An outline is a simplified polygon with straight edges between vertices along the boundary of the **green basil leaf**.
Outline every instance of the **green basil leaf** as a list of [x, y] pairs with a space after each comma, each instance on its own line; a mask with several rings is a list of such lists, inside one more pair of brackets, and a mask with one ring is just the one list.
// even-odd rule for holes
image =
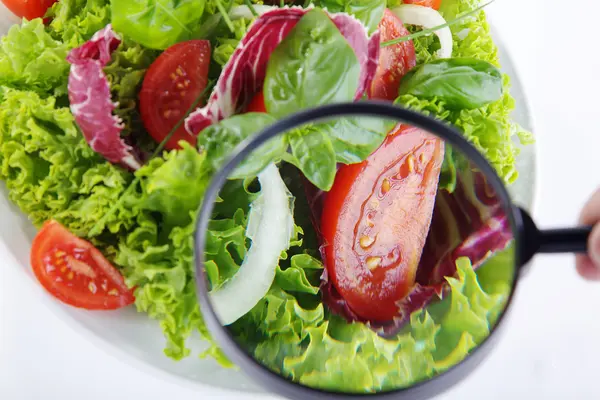
[[399, 89], [399, 95], [409, 94], [418, 98], [429, 99], [436, 98], [444, 102], [447, 108], [454, 109], [475, 109], [498, 100], [503, 96], [503, 80], [501, 71], [492, 64], [485, 61], [468, 58], [454, 58], [452, 59], [440, 59], [424, 64], [409, 72], [403, 79]]
[[358, 86], [360, 71], [359, 62], [353, 50], [334, 24], [323, 10], [315, 8], [304, 15], [286, 37], [273, 52], [268, 63], [264, 86], [265, 104], [267, 111], [278, 118], [296, 112], [300, 109], [333, 103], [351, 101], [354, 97]]
[[386, 5], [386, 0], [322, 0], [317, 3], [322, 7], [325, 8], [330, 12], [344, 12], [353, 16], [361, 22], [367, 29], [370, 34], [377, 30], [380, 20], [381, 22]]
[[[258, 133], [276, 121], [273, 117], [265, 113], [246, 113], [228, 118], [208, 127], [202, 131], [198, 137], [198, 145], [200, 149], [206, 152], [208, 161], [214, 171], [220, 168], [238, 144], [244, 140]], [[279, 135], [263, 144], [241, 163], [229, 177], [231, 179], [241, 179], [255, 176], [270, 163], [279, 158], [287, 149], [286, 135]]]
[[189, 0], [148, 0], [144, 1], [134, 0], [111, 0], [111, 12], [113, 29], [148, 48], [159, 49], [164, 49], [178, 42], [193, 39], [198, 31], [200, 24], [200, 20], [204, 11], [205, 1]]
[[297, 161], [295, 164], [309, 181], [322, 190], [329, 190], [333, 184], [336, 172], [336, 157], [332, 143], [325, 132], [315, 126], [311, 126], [296, 130], [291, 132], [287, 135], [293, 155]]
[[380, 118], [366, 117], [355, 117], [351, 118], [341, 118], [334, 121], [318, 125], [328, 134], [332, 143], [336, 156], [337, 162], [348, 164], [358, 163], [364, 160], [375, 150], [380, 146], [389, 131], [396, 124], [392, 121]]

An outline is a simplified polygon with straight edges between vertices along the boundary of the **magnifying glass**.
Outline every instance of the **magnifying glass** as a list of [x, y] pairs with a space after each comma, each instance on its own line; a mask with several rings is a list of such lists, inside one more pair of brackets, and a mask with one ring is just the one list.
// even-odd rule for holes
[[[291, 399], [339, 398], [369, 395], [384, 398], [427, 399], [440, 393], [465, 378], [484, 358], [497, 340], [519, 279], [526, 265], [536, 253], [584, 253], [591, 227], [539, 231], [529, 215], [511, 202], [508, 192], [492, 166], [459, 132], [445, 123], [385, 102], [359, 102], [324, 106], [290, 115], [249, 136], [236, 146], [231, 157], [223, 160], [209, 185], [198, 217], [195, 248], [198, 297], [204, 320], [215, 341], [235, 364], [267, 389]], [[207, 133], [206, 146], [218, 139], [219, 130]], [[380, 142], [373, 146], [373, 136], [382, 134]]]

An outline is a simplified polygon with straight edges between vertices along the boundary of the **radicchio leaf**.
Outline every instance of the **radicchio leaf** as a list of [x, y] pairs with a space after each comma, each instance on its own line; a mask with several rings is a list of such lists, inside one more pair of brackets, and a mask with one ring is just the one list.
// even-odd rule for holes
[[[196, 110], [188, 116], [185, 122], [186, 129], [192, 134], [196, 135], [208, 126], [243, 110], [255, 94], [262, 90], [270, 55], [304, 15], [313, 8], [287, 7], [266, 12], [257, 18], [239, 44], [224, 68], [206, 105]], [[354, 51], [361, 66], [360, 80], [355, 98], [360, 99], [374, 77], [378, 65], [379, 49], [379, 31], [369, 37], [366, 28], [355, 18], [345, 13], [327, 13]]]
[[91, 148], [111, 163], [120, 164], [134, 170], [140, 168], [140, 164], [133, 152], [133, 148], [125, 143], [120, 135], [123, 128], [123, 123], [121, 119], [112, 113], [117, 105], [112, 102], [109, 83], [103, 69], [111, 60], [111, 55], [122, 42], [109, 24], [104, 28], [96, 33], [90, 40], [79, 47], [72, 50], [67, 56], [67, 60], [71, 65], [69, 77], [68, 88], [70, 107], [76, 122]]
[[[353, 312], [328, 278], [327, 269], [323, 271], [321, 286], [323, 300], [330, 310], [350, 321], [361, 321], [383, 336], [394, 334], [408, 322], [412, 313], [445, 296], [449, 291], [449, 285], [445, 277], [454, 277], [457, 271], [456, 262], [460, 257], [469, 257], [474, 268], [479, 267], [496, 252], [505, 249], [513, 238], [512, 232], [508, 218], [500, 201], [482, 173], [469, 170], [459, 175], [456, 188], [452, 194], [442, 188], [438, 190], [429, 236], [425, 244], [417, 273], [417, 282], [409, 294], [398, 303], [398, 316], [386, 323], [368, 321]], [[321, 220], [319, 213], [326, 194], [307, 186], [307, 196], [313, 210], [313, 222]]]

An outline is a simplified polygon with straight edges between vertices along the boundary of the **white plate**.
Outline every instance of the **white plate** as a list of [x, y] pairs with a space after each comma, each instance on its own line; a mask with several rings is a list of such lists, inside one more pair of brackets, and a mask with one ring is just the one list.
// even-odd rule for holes
[[[241, 373], [220, 368], [213, 360], [200, 360], [194, 355], [180, 362], [175, 362], [165, 356], [162, 351], [165, 342], [161, 331], [157, 323], [138, 313], [132, 308], [114, 312], [91, 312], [72, 308], [55, 301], [50, 295], [44, 295], [48, 308], [73, 329], [119, 359], [128, 361], [137, 368], [172, 381], [199, 389], [206, 385], [236, 392], [240, 395], [244, 393], [257, 393], [263, 391]], [[43, 291], [31, 272], [29, 265], [29, 249], [36, 231], [22, 213], [7, 199], [6, 192], [3, 186], [0, 195], [0, 218], [3, 222], [0, 226], [0, 240], [4, 244], [0, 248], [0, 260], [3, 260], [3, 268], [18, 268], [29, 279], [31, 290]], [[536, 150], [535, 146], [528, 146], [519, 158], [518, 165], [521, 176], [517, 182], [511, 189], [511, 193], [516, 202], [530, 209], [533, 205], [536, 191], [537, 175]], [[500, 48], [500, 55], [504, 72], [511, 76], [513, 84], [511, 92], [518, 104], [513, 118], [529, 131], [533, 128], [528, 103], [508, 54], [495, 33], [496, 41]], [[19, 21], [0, 4], [0, 35], [4, 35], [12, 24]], [[197, 340], [191, 345], [195, 355], [204, 346]]]

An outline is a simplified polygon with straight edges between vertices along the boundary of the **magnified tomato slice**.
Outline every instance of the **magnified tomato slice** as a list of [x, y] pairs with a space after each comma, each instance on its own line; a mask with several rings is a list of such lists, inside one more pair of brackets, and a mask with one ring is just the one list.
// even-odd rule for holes
[[88, 242], [75, 236], [59, 223], [55, 221], [50, 221], [45, 223], [34, 239], [30, 257], [34, 274], [43, 287], [55, 297], [63, 302], [76, 307], [92, 310], [113, 310], [129, 305], [135, 301], [133, 293], [126, 285], [122, 276], [101, 253], [98, 249]]
[[414, 285], [423, 247], [429, 231], [444, 153], [443, 141], [435, 136], [415, 128], [401, 127], [391, 133], [380, 147], [362, 163], [342, 166], [338, 171], [331, 191], [326, 193], [321, 220], [322, 239], [324, 245], [322, 249], [329, 279], [354, 313], [367, 320], [383, 322], [392, 320], [398, 313], [397, 302], [405, 297]]
[[[370, 99], [377, 99], [394, 101], [398, 96], [398, 92], [401, 80], [407, 72], [411, 70], [416, 64], [416, 57], [414, 45], [412, 41], [408, 41], [380, 48], [379, 64], [368, 94]], [[384, 42], [401, 37], [406, 36], [410, 34], [398, 17], [392, 13], [389, 9], [385, 9], [383, 17], [379, 24], [380, 38], [380, 42]]]
[[404, 0], [403, 3], [406, 4], [411, 4], [418, 5], [431, 8], [438, 10], [439, 9], [442, 2], [442, 0]]
[[[157, 143], [161, 143], [179, 121], [184, 118], [187, 111], [204, 91], [207, 85], [211, 50], [209, 40], [192, 40], [175, 44], [163, 52], [153, 63], [147, 71], [139, 94], [140, 112], [145, 128]], [[197, 138], [186, 131], [184, 124], [181, 125], [166, 144], [166, 148], [171, 150], [180, 148], [177, 142], [184, 140], [195, 146]]]

